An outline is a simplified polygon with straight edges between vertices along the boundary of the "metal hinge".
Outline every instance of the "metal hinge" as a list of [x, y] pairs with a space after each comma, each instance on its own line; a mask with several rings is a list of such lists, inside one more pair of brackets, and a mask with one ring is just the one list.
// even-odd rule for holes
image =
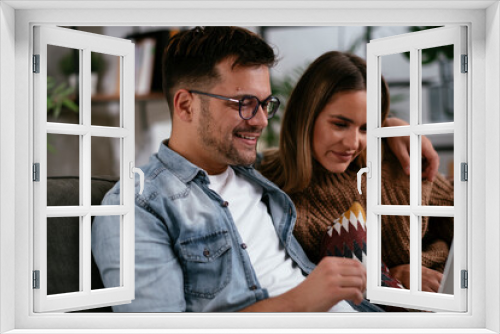
[[33, 273], [33, 278], [32, 276], [33, 282], [33, 286], [32, 284], [33, 289], [40, 289], [40, 271], [38, 270], [34, 270]]
[[33, 181], [38, 182], [40, 181], [40, 164], [38, 163], [34, 163], [33, 166]]
[[34, 55], [33, 56], [33, 73], [40, 73], [40, 55], [36, 54]]
[[466, 55], [461, 55], [461, 73], [468, 73], [468, 56]]
[[461, 163], [461, 181], [468, 181], [468, 164], [466, 163]]
[[466, 270], [461, 270], [461, 288], [463, 289], [467, 289], [468, 287], [468, 271]]

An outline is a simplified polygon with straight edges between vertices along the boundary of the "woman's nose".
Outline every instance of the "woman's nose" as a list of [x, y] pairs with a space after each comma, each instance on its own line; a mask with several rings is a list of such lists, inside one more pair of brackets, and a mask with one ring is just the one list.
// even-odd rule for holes
[[344, 145], [350, 150], [356, 150], [359, 148], [360, 142], [360, 136], [357, 130], [351, 130], [353, 131], [349, 131], [344, 138]]

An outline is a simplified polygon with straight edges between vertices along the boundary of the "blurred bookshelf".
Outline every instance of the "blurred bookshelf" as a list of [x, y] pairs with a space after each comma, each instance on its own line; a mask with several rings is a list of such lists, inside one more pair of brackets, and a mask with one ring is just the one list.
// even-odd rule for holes
[[[120, 97], [118, 94], [96, 94], [92, 96], [91, 101], [94, 103], [119, 102]], [[164, 99], [164, 96], [162, 92], [149, 92], [151, 93], [143, 94], [136, 94], [135, 97], [135, 101], [151, 101], [160, 100]]]
[[162, 92], [162, 59], [164, 51], [169, 42], [171, 37], [176, 34], [180, 30], [168, 29], [129, 34], [124, 38], [132, 40], [135, 45], [135, 91], [138, 98], [146, 98], [152, 94], [155, 95]]

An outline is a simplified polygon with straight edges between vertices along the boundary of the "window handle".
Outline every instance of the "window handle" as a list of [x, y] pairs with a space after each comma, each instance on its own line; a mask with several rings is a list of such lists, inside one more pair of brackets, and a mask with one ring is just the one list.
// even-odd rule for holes
[[129, 177], [132, 179], [134, 179], [134, 175], [135, 173], [139, 174], [140, 182], [140, 187], [139, 194], [141, 194], [143, 193], [144, 185], [144, 173], [140, 168], [134, 167], [134, 163], [130, 161], [129, 166]]
[[367, 167], [363, 168], [360, 169], [357, 173], [357, 186], [359, 194], [362, 194], [361, 185], [362, 175], [363, 173], [367, 173], [367, 177], [370, 178], [371, 178], [371, 162], [367, 162]]

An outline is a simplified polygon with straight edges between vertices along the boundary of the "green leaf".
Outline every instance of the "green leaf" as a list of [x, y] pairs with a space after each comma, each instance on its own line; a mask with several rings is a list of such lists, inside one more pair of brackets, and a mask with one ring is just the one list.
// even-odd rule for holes
[[57, 153], [57, 151], [55, 147], [50, 142], [50, 140], [52, 136], [48, 134], [47, 135], [47, 150], [48, 152], [53, 154]]
[[62, 93], [66, 86], [66, 84], [64, 83], [59, 84], [56, 88], [55, 88], [53, 92], [55, 93], [53, 94], [58, 94], [63, 95]]
[[58, 107], [57, 106], [54, 110], [53, 114], [55, 118], [58, 118], [60, 114], [61, 110], [62, 109]]
[[66, 97], [67, 96], [71, 95], [74, 91], [74, 87], [68, 87], [64, 89], [61, 93], [61, 95]]
[[47, 90], [48, 90], [52, 89], [55, 85], [55, 79], [53, 77], [47, 76]]
[[55, 105], [52, 99], [47, 98], [47, 111], [49, 111], [53, 108], [54, 108]]
[[64, 106], [68, 108], [74, 112], [78, 113], [79, 111], [79, 106], [71, 100], [65, 99], [67, 100], [63, 100], [62, 103]]
[[47, 150], [48, 152], [53, 154], [57, 153], [57, 151], [53, 145], [49, 143], [47, 143]]

